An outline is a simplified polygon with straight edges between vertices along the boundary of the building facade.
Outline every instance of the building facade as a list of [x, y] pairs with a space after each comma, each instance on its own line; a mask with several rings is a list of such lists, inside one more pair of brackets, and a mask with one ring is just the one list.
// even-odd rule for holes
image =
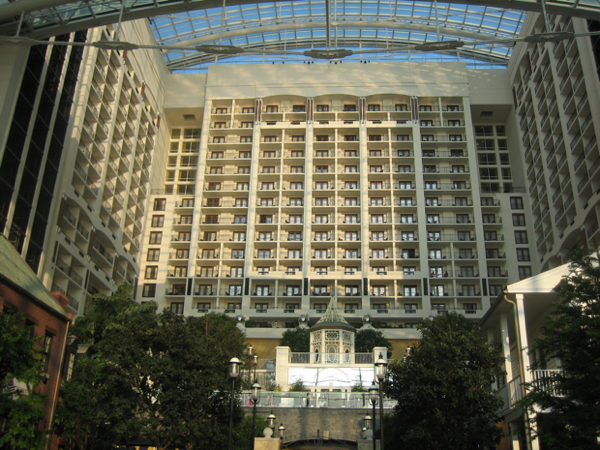
[[[137, 285], [136, 300], [153, 300], [181, 315], [223, 311], [246, 323], [248, 337], [277, 338], [302, 315], [318, 319], [333, 295], [348, 321], [358, 326], [367, 316], [392, 339], [418, 338], [415, 326], [421, 318], [454, 309], [479, 320], [505, 285], [563, 263], [571, 247], [597, 236], [599, 206], [595, 174], [600, 163], [595, 130], [600, 127], [599, 90], [593, 43], [588, 37], [555, 42], [519, 42], [507, 70], [467, 70], [465, 63], [409, 63], [212, 66], [207, 74], [168, 74], [158, 51], [143, 49], [126, 51], [73, 47], [33, 47], [26, 58], [16, 47], [2, 46], [4, 69], [0, 86], [0, 178], [4, 191], [0, 206], [1, 228], [49, 289], [68, 296], [72, 312], [83, 313], [85, 300], [97, 292], [108, 294], [122, 281]], [[124, 23], [121, 40], [144, 43], [153, 40], [147, 22]], [[550, 21], [554, 31], [586, 31], [585, 20], [554, 16]], [[112, 26], [59, 38], [97, 41], [114, 37]], [[542, 31], [543, 19], [531, 13], [523, 29], [527, 35]]]

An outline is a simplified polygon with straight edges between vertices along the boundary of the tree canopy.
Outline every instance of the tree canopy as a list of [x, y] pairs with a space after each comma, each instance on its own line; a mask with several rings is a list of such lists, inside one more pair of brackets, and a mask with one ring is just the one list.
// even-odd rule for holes
[[[201, 317], [188, 317], [178, 316], [166, 310], [156, 314], [156, 303], [136, 304], [130, 297], [130, 288], [123, 286], [111, 297], [98, 296], [91, 301], [89, 314], [77, 322], [73, 329], [75, 336], [83, 342], [91, 344], [88, 357], [75, 366], [72, 377], [62, 388], [54, 422], [56, 433], [82, 450], [98, 450], [144, 438], [165, 449], [188, 449], [192, 448], [219, 449], [224, 447], [227, 438], [231, 384], [227, 371], [229, 359], [234, 356], [242, 357], [245, 347], [245, 337], [237, 328], [234, 320], [224, 315], [211, 314]], [[241, 411], [236, 407], [236, 423], [241, 420]]]
[[280, 341], [280, 346], [289, 346], [292, 352], [310, 352], [310, 332], [309, 328], [299, 326], [292, 329], [288, 329], [284, 332]]
[[388, 350], [388, 356], [390, 356], [393, 350], [393, 346], [386, 338], [381, 330], [370, 328], [362, 328], [356, 333], [355, 340], [355, 352], [362, 353], [371, 352], [374, 347], [386, 347]]
[[598, 265], [599, 253], [587, 254], [577, 249], [571, 256], [570, 273], [555, 289], [561, 299], [540, 328], [540, 338], [530, 347], [530, 354], [538, 355], [536, 369], [546, 369], [546, 363], [557, 359], [562, 370], [548, 372], [544, 382], [530, 384], [523, 405], [534, 413], [540, 410], [551, 410], [553, 413], [540, 415], [540, 420], [537, 427], [537, 433], [546, 448], [597, 449], [600, 435], [600, 269]]
[[408, 356], [389, 366], [390, 380], [384, 387], [386, 395], [399, 401], [389, 419], [395, 426], [386, 427], [386, 449], [410, 449], [431, 450], [444, 448], [465, 450], [491, 448], [501, 439], [502, 431], [495, 425], [496, 413], [502, 402], [490, 391], [491, 382], [502, 366], [503, 359], [497, 346], [488, 344], [464, 317], [455, 313], [447, 313], [421, 323], [418, 327], [422, 334], [422, 339], [413, 346]]
[[32, 329], [24, 326], [24, 318], [17, 314], [2, 312], [0, 316], [0, 422], [4, 422], [4, 426], [0, 431], [0, 447], [6, 446], [18, 449], [30, 450], [44, 447], [45, 438], [38, 430], [38, 424], [44, 417], [44, 404], [46, 397], [35, 393], [33, 389], [43, 381], [43, 355], [33, 336]]

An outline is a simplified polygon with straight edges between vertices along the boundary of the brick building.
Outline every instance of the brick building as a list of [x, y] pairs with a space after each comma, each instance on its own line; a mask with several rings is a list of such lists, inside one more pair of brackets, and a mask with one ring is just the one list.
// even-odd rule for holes
[[66, 297], [59, 293], [52, 294], [46, 290], [35, 274], [4, 235], [0, 235], [0, 311], [11, 311], [19, 313], [25, 318], [27, 325], [34, 325], [33, 336], [42, 338], [38, 342], [43, 349], [46, 357], [45, 362], [46, 379], [36, 388], [36, 392], [47, 396], [45, 407], [45, 419], [39, 423], [39, 430], [49, 430], [55, 406], [60, 382], [62, 361], [70, 320], [64, 309], [68, 301]]

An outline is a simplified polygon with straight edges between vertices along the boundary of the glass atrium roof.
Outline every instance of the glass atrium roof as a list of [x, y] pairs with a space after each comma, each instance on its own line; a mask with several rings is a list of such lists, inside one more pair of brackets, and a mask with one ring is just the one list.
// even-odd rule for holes
[[[210, 64], [310, 62], [335, 62], [332, 57], [322, 59], [305, 56], [304, 51], [345, 49], [350, 51], [342, 61], [461, 60], [472, 66], [505, 67], [512, 50], [512, 40], [519, 35], [526, 11], [541, 11], [542, 2], [548, 13], [600, 18], [600, 2], [592, 0], [477, 0], [470, 4], [465, 0], [454, 3], [407, 0], [292, 0], [277, 2], [242, 0], [226, 0], [225, 15], [220, 0], [0, 0], [0, 36], [19, 36], [27, 38], [42, 39], [67, 32], [134, 19], [147, 18], [158, 44], [162, 48], [166, 64], [172, 72], [205, 70]], [[220, 45], [233, 46], [234, 54], [226, 55], [200, 51], [195, 46]], [[415, 45], [429, 44], [440, 41], [460, 41], [460, 47], [415, 49]]]

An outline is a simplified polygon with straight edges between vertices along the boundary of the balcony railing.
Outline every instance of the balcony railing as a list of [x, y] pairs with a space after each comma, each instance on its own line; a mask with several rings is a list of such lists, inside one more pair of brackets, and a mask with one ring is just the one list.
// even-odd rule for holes
[[307, 353], [309, 352], [303, 353], [294, 352], [290, 354], [290, 358], [289, 363], [292, 364], [374, 364], [372, 353]]

